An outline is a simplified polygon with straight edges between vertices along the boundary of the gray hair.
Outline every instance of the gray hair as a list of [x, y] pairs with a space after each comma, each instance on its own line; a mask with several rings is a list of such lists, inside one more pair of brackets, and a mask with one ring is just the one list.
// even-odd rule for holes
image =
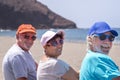
[[91, 35], [86, 37], [87, 45], [87, 52], [89, 50], [93, 50], [93, 45], [92, 40], [94, 37], [95, 36]]

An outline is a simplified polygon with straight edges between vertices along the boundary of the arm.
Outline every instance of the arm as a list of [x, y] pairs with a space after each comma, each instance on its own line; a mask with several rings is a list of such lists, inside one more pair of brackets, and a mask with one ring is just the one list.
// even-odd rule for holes
[[79, 78], [79, 72], [77, 72], [71, 67], [69, 67], [69, 69], [62, 77], [62, 79], [67, 80], [78, 80]]

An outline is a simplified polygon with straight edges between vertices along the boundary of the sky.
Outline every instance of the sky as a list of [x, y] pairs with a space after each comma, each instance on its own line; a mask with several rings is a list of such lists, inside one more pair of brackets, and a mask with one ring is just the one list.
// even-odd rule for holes
[[76, 24], [78, 28], [88, 28], [94, 24], [96, 22], [100, 21], [104, 21], [108, 23], [112, 28], [120, 28], [120, 0], [37, 0], [39, 1], [43, 4], [45, 5], [51, 10], [61, 16], [67, 19], [72, 21]]

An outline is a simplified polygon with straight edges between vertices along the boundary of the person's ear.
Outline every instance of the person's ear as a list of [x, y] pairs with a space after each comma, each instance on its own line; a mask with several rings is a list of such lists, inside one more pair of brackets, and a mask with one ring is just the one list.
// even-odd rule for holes
[[16, 39], [19, 39], [18, 33], [16, 36]]

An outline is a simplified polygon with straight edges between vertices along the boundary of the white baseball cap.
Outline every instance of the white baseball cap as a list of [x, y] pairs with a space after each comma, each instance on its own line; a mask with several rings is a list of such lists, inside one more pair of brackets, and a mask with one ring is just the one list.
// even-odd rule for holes
[[40, 41], [42, 46], [45, 46], [47, 42], [51, 39], [57, 34], [61, 35], [64, 40], [64, 32], [65, 31], [61, 30], [57, 32], [56, 32], [49, 30], [50, 31], [46, 31], [42, 36]]

